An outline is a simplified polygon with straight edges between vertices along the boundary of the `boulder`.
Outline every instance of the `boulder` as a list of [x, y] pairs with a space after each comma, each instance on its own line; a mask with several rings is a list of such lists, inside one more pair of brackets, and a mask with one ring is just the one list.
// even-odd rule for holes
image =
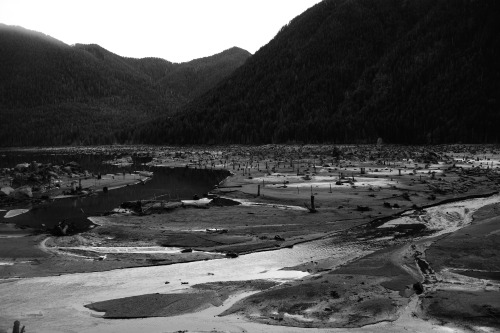
[[225, 206], [230, 206], [241, 205], [241, 203], [237, 201], [225, 198], [218, 197], [214, 197], [216, 198], [213, 198], [210, 204], [210, 205], [222, 207]]
[[129, 201], [127, 202], [123, 202], [120, 206], [121, 208], [128, 209], [132, 210], [137, 213], [141, 213], [142, 211], [142, 202], [140, 201]]
[[423, 293], [424, 292], [424, 288], [421, 282], [417, 282], [413, 284], [413, 288], [416, 294], [419, 295]]
[[15, 198], [21, 199], [32, 198], [33, 196], [32, 192], [32, 188], [28, 186], [24, 186], [16, 189], [15, 190], [12, 194]]
[[30, 166], [29, 163], [19, 163], [21, 164], [17, 164], [15, 168], [17, 170], [21, 171], [26, 169]]
[[0, 190], [0, 195], [7, 195], [7, 196], [16, 191], [11, 187], [7, 186], [6, 187], [2, 187]]
[[358, 205], [357, 207], [357, 211], [365, 212], [366, 211], [370, 211], [371, 209], [370, 207], [366, 206]]
[[226, 257], [229, 258], [237, 258], [239, 255], [236, 253], [231, 251], [231, 252], [226, 253]]

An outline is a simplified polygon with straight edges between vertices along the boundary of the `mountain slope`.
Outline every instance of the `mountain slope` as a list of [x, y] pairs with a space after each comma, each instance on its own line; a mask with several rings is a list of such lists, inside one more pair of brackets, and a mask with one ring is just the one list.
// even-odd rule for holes
[[198, 69], [195, 83], [179, 75], [178, 71], [192, 63], [175, 64], [162, 59], [154, 58], [135, 59], [118, 56], [95, 44], [69, 46], [49, 36], [22, 28], [0, 24], [0, 118], [0, 145], [7, 146], [84, 144], [113, 143], [116, 139], [109, 135], [132, 124], [149, 120], [164, 114], [172, 113], [196, 96], [206, 91], [244, 62], [251, 54], [238, 48], [237, 57], [229, 58], [223, 53], [211, 57], [210, 63]]
[[500, 132], [496, 129], [500, 124], [498, 97], [500, 93], [500, 45], [499, 24], [500, 4], [492, 0], [325, 0], [303, 13], [281, 29], [274, 39], [210, 92], [190, 103], [181, 113], [123, 134], [122, 137], [150, 143], [219, 143], [228, 142], [251, 143], [278, 142], [375, 142], [379, 136], [386, 141], [398, 143], [483, 142], [499, 142]]
[[208, 57], [197, 59], [184, 63], [178, 65], [167, 75], [161, 80], [161, 85], [175, 90], [182, 91], [187, 98], [191, 99], [199, 96], [213, 87], [226, 76], [244, 63], [251, 55], [248, 51], [235, 47], [233, 47], [218, 54]]

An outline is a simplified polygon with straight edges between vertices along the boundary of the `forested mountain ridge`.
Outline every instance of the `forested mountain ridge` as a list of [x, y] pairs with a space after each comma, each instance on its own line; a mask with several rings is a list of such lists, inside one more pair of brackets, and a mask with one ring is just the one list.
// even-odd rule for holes
[[90, 54], [98, 61], [105, 63], [109, 67], [113, 67], [125, 69], [134, 73], [150, 81], [157, 81], [161, 79], [171, 71], [175, 66], [174, 64], [166, 60], [158, 58], [145, 58], [139, 59], [122, 57], [111, 52], [96, 44], [75, 44], [75, 48]]
[[183, 111], [171, 117], [120, 134], [120, 139], [149, 143], [206, 143], [375, 142], [379, 136], [390, 143], [500, 142], [500, 112], [499, 108], [500, 78], [500, 2], [491, 0], [325, 0], [294, 19], [242, 66], [215, 88], [187, 105]]
[[[0, 24], [0, 119], [0, 145], [5, 146], [87, 144], [113, 143], [116, 139], [110, 134], [136, 123], [174, 112], [190, 100], [208, 90], [246, 61], [250, 54], [242, 49], [233, 48], [209, 57], [179, 64], [156, 58], [133, 59], [119, 56], [95, 44], [88, 45], [78, 44], [70, 46], [49, 36], [22, 28]], [[178, 73], [195, 66], [196, 71], [187, 76]]]

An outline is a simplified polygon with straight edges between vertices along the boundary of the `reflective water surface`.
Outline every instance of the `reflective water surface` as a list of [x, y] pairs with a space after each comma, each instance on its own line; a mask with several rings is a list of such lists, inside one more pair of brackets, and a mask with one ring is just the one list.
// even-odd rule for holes
[[118, 207], [122, 202], [127, 201], [158, 198], [175, 200], [192, 198], [194, 194], [201, 195], [210, 191], [217, 184], [227, 176], [229, 172], [218, 170], [198, 170], [183, 168], [148, 167], [142, 164], [148, 162], [151, 158], [133, 158], [133, 165], [123, 168], [101, 163], [114, 157], [110, 156], [92, 155], [44, 154], [29, 152], [0, 152], [0, 168], [11, 168], [20, 163], [35, 161], [39, 163], [51, 163], [56, 166], [73, 161], [79, 163], [82, 168], [92, 173], [113, 174], [143, 170], [152, 171], [154, 175], [151, 180], [142, 185], [134, 185], [112, 190], [106, 193], [101, 192], [94, 196], [75, 198], [58, 199], [52, 202], [32, 207], [16, 207], [20, 208], [30, 208], [29, 212], [4, 220], [4, 212], [0, 212], [0, 222], [6, 222], [33, 227], [40, 227], [43, 223], [48, 227], [56, 225], [59, 221], [66, 220], [77, 223], [83, 229], [91, 223], [87, 220], [87, 216], [94, 216]]

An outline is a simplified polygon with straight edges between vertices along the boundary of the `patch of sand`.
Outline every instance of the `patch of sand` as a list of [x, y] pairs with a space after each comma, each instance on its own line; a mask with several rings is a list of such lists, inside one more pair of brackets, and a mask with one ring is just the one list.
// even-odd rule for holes
[[14, 209], [9, 211], [5, 214], [4, 218], [11, 218], [28, 212], [31, 209]]
[[241, 206], [248, 207], [257, 206], [274, 208], [286, 210], [304, 211], [308, 211], [308, 209], [304, 207], [290, 205], [286, 205], [267, 203], [255, 202], [249, 201], [245, 199], [231, 199], [233, 200], [241, 203]]

